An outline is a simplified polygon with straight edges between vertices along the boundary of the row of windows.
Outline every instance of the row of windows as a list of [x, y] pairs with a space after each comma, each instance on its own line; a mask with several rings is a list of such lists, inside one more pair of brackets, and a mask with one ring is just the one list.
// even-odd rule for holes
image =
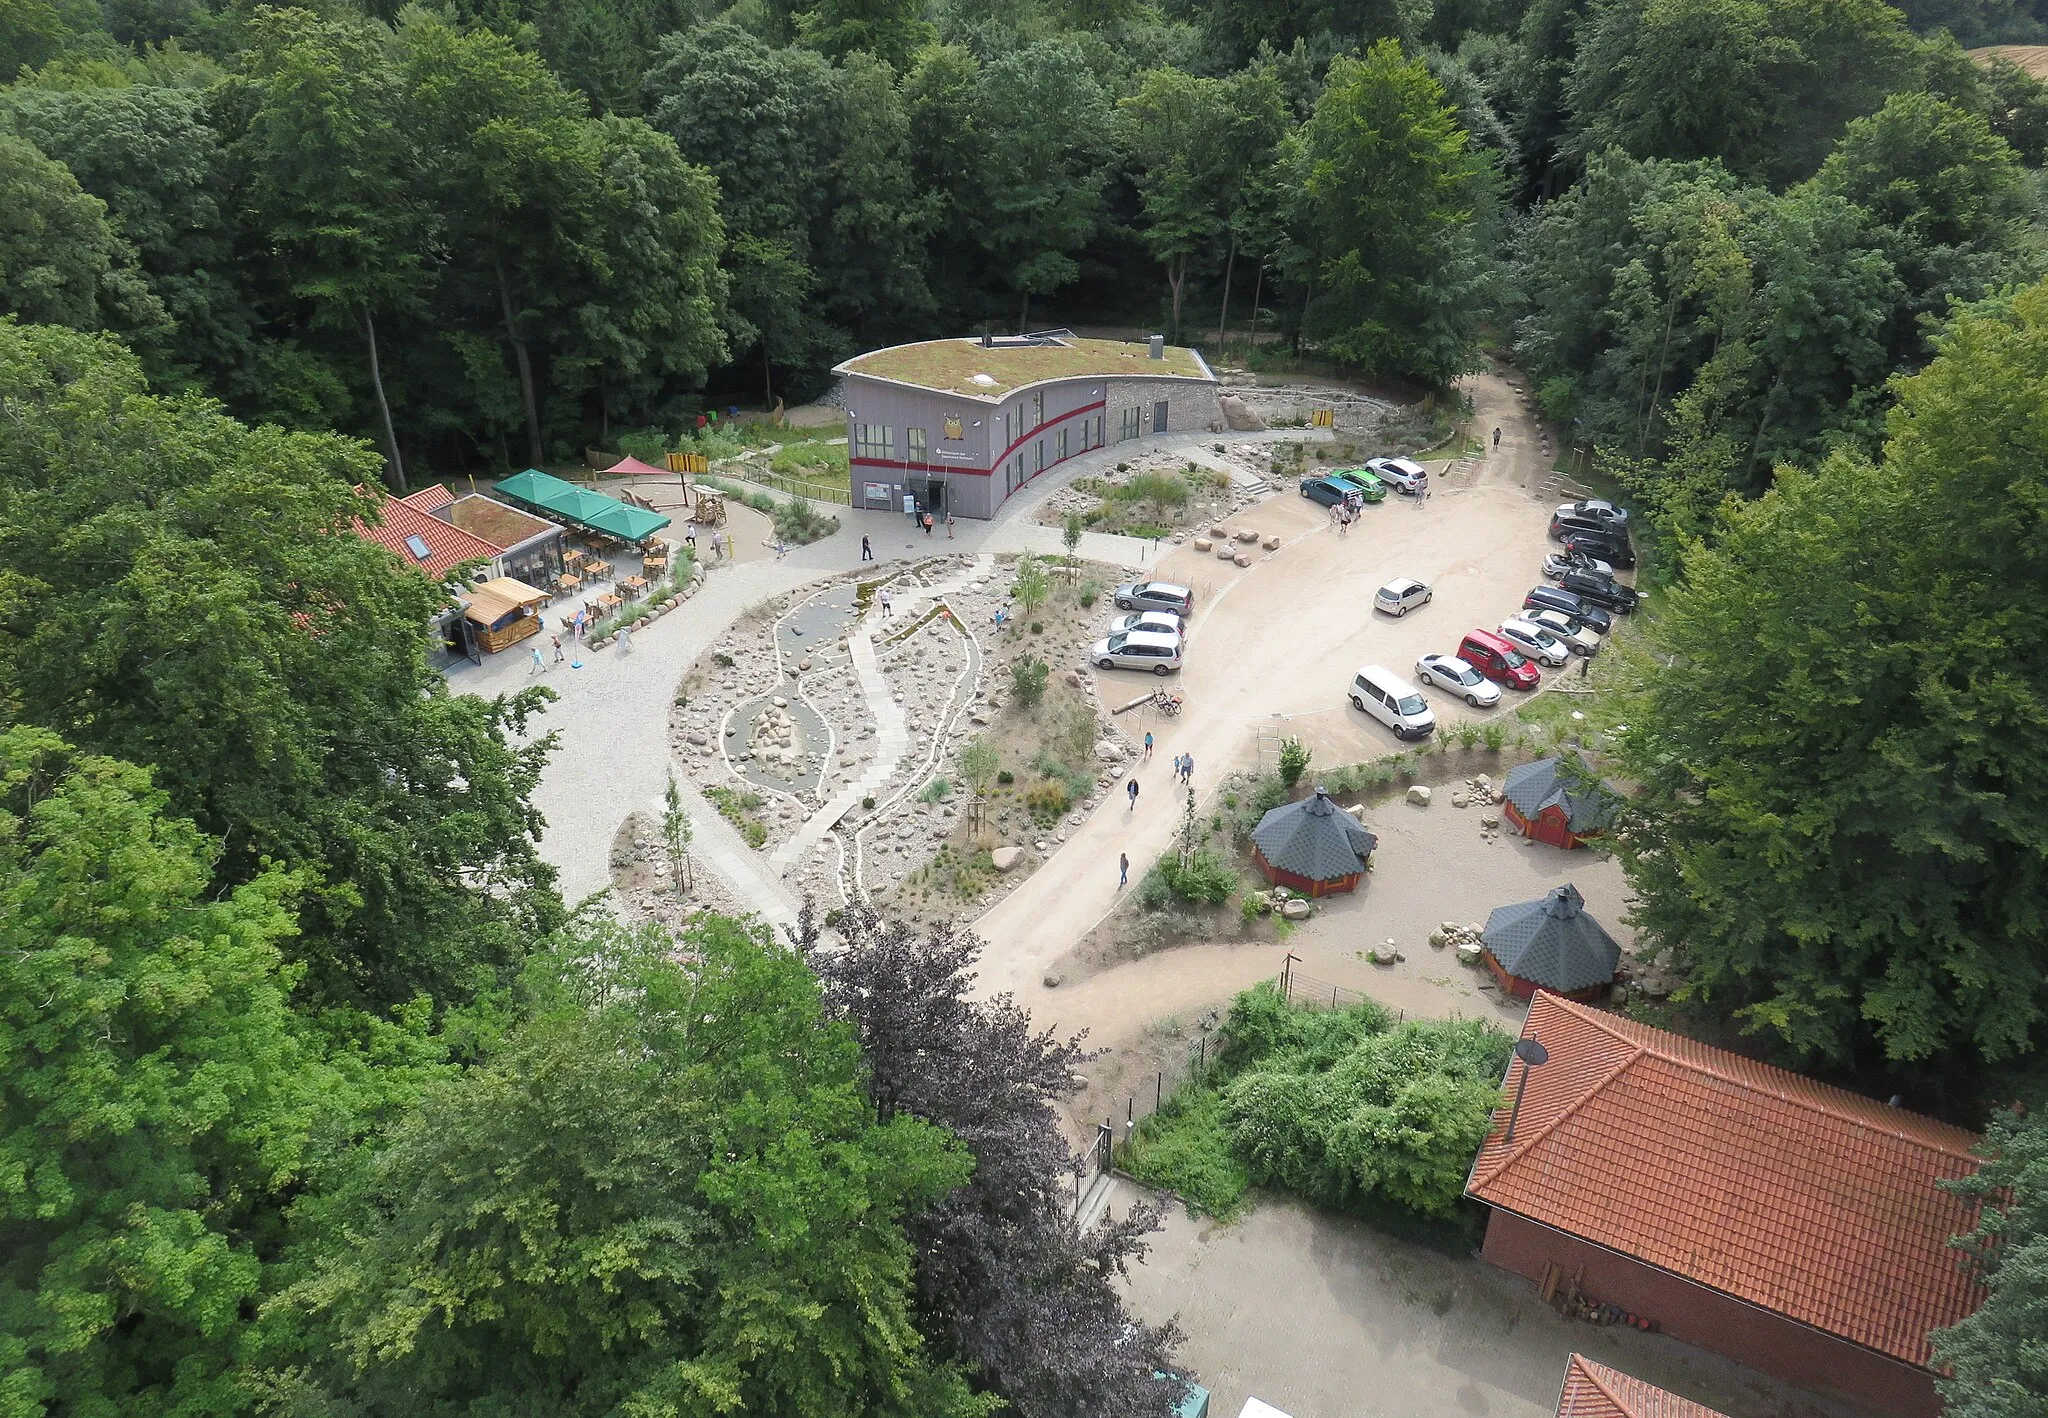
[[[867, 460], [895, 461], [895, 428], [887, 425], [857, 424], [854, 431], [854, 458]], [[1105, 415], [1099, 414], [1079, 420], [1079, 449], [1070, 449], [1071, 420], [1063, 424], [1054, 434], [1054, 462], [1063, 461], [1073, 451], [1087, 451], [1105, 444]], [[1043, 394], [1032, 395], [1031, 406], [1004, 413], [1004, 447], [1009, 447], [1025, 432], [1043, 422]], [[927, 429], [920, 427], [905, 427], [905, 461], [918, 464], [929, 460]], [[1138, 438], [1145, 432], [1146, 410], [1141, 407], [1121, 409], [1118, 442]], [[949, 441], [960, 441], [963, 432], [960, 419], [951, 416], [944, 421], [944, 437]], [[1164, 431], [1164, 405], [1159, 405], [1154, 414], [1155, 431]], [[1044, 441], [1040, 439], [1034, 472], [1044, 468]], [[1021, 472], [1024, 460], [1021, 453], [1012, 466]]]

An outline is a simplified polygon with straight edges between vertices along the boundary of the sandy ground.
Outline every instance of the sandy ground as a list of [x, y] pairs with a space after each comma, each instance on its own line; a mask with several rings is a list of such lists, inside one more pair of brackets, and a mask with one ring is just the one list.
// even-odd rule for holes
[[[1171, 1208], [1146, 1264], [1132, 1269], [1127, 1286], [1134, 1311], [1154, 1322], [1177, 1313], [1190, 1337], [1179, 1356], [1211, 1390], [1213, 1418], [1229, 1418], [1253, 1395], [1302, 1418], [1551, 1418], [1569, 1354], [1576, 1351], [1736, 1418], [1870, 1418], [1860, 1408], [1805, 1392], [1667, 1336], [1565, 1321], [1538, 1299], [1534, 1284], [1471, 1258], [1451, 1258], [1290, 1200], [1271, 1198], [1227, 1228]], [[1119, 1213], [1142, 1193], [1120, 1183], [1112, 1203]]]
[[[1503, 448], [1484, 460], [1468, 487], [1433, 493], [1427, 505], [1391, 496], [1340, 538], [1321, 507], [1291, 496], [1278, 497], [1237, 520], [1284, 539], [1281, 548], [1242, 571], [1185, 547], [1163, 560], [1160, 575], [1192, 583], [1199, 594], [1186, 667], [1173, 685], [1187, 700], [1179, 718], [1158, 721], [1156, 758], [1137, 772], [1142, 794], [1135, 812], [1114, 806], [1096, 812], [1034, 877], [975, 923], [989, 946], [979, 973], [982, 990], [1014, 992], [1041, 1023], [1087, 1029], [1098, 1046], [1130, 1040], [1161, 1016], [1211, 1002], [1276, 971], [1288, 947], [1215, 945], [1169, 951], [1052, 991], [1041, 983], [1046, 970], [1115, 905], [1117, 856], [1127, 851], [1136, 874], [1167, 850], [1176, 825], [1169, 762], [1179, 752], [1195, 755], [1197, 789], [1258, 760], [1260, 731], [1303, 736], [1323, 764], [1359, 762], [1402, 748], [1389, 731], [1349, 707], [1344, 689], [1357, 667], [1377, 662], [1407, 676], [1424, 651], [1450, 651], [1466, 629], [1497, 624], [1535, 580], [1547, 543], [1547, 509], [1530, 492], [1544, 468], [1532, 425], [1503, 379], [1487, 374], [1471, 381], [1480, 428], [1503, 427]], [[1441, 919], [1482, 920], [1493, 906], [1530, 898], [1559, 878], [1577, 880], [1596, 911], [1619, 926], [1619, 872], [1589, 854], [1479, 842], [1476, 812], [1433, 808], [1381, 810], [1388, 836], [1370, 888], [1289, 942], [1321, 975], [1349, 961], [1342, 983], [1370, 990], [1389, 1003], [1434, 1013], [1493, 1011], [1494, 1004], [1427, 981], [1465, 973], [1420, 940]], [[1397, 574], [1419, 577], [1436, 588], [1435, 601], [1397, 621], [1369, 610], [1372, 591]], [[1402, 942], [1410, 961], [1383, 973], [1351, 955], [1392, 935]], [[1102, 672], [1104, 700], [1119, 704], [1150, 685], [1134, 672]], [[1433, 693], [1440, 721], [1484, 716]], [[1485, 714], [1512, 715], [1513, 700]], [[1467, 776], [1487, 770], [1477, 754]]]

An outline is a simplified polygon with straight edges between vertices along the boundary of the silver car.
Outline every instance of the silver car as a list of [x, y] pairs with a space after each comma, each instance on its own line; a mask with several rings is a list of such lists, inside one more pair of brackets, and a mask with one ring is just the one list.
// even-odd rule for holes
[[1590, 656], [1596, 653], [1601, 643], [1600, 636], [1576, 618], [1556, 609], [1544, 608], [1526, 608], [1521, 618], [1547, 632], [1564, 643], [1575, 653], [1582, 656]]
[[1562, 667], [1572, 658], [1572, 651], [1560, 640], [1531, 622], [1517, 618], [1511, 618], [1499, 624], [1498, 633], [1523, 654], [1553, 668]]
[[1112, 597], [1116, 608], [1123, 610], [1163, 610], [1184, 616], [1191, 612], [1194, 598], [1192, 590], [1188, 587], [1163, 581], [1140, 581], [1116, 587]]
[[1546, 555], [1543, 565], [1543, 576], [1552, 581], [1560, 580], [1567, 571], [1575, 569], [1590, 571], [1600, 575], [1613, 576], [1613, 566], [1608, 562], [1582, 553], [1559, 551]]
[[1147, 631], [1178, 636], [1184, 633], [1183, 621], [1180, 615], [1169, 611], [1147, 610], [1116, 616], [1110, 622], [1108, 632], [1112, 636], [1135, 630]]
[[1111, 636], [1095, 642], [1090, 648], [1089, 657], [1098, 667], [1105, 669], [1122, 668], [1148, 670], [1162, 676], [1179, 669], [1182, 663], [1182, 643], [1179, 635], [1166, 635], [1143, 631], [1133, 631]]
[[1432, 653], [1422, 656], [1416, 663], [1417, 676], [1421, 683], [1460, 697], [1469, 705], [1476, 708], [1491, 707], [1499, 703], [1502, 690], [1465, 660], [1455, 656]]

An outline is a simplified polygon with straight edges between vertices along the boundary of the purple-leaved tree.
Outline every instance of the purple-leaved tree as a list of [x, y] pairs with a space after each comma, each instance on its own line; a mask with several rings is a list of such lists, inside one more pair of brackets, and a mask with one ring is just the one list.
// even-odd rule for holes
[[827, 1011], [855, 1025], [869, 1073], [869, 1093], [884, 1122], [901, 1110], [953, 1131], [977, 1161], [971, 1180], [905, 1223], [917, 1257], [917, 1298], [928, 1338], [975, 1368], [980, 1379], [1025, 1418], [1070, 1418], [1099, 1414], [1169, 1418], [1187, 1390], [1171, 1373], [1171, 1353], [1184, 1337], [1176, 1324], [1144, 1325], [1127, 1315], [1115, 1282], [1143, 1257], [1159, 1214], [1145, 1205], [1081, 1232], [1070, 1218], [1067, 1203], [1076, 1160], [1062, 1135], [1054, 1102], [1077, 1090], [1076, 1069], [1093, 1057], [1074, 1039], [1032, 1030], [1029, 1017], [1008, 994], [980, 1002], [967, 997], [982, 941], [947, 924], [920, 929], [853, 906], [835, 924], [845, 946], [828, 946], [808, 903], [794, 932], [795, 944], [823, 982]]

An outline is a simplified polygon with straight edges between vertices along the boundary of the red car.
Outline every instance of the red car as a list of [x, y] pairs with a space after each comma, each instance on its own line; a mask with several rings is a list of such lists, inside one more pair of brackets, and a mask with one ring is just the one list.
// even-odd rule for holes
[[1465, 635], [1456, 652], [1457, 656], [1473, 666], [1485, 677], [1508, 688], [1527, 691], [1536, 689], [1540, 683], [1540, 671], [1498, 633], [1476, 628]]

